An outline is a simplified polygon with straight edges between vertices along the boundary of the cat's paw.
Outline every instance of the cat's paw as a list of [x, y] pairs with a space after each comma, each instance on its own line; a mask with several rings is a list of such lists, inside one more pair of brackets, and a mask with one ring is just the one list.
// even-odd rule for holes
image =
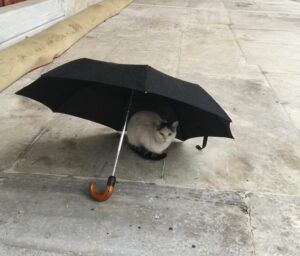
[[151, 160], [158, 161], [163, 159], [168, 155], [166, 153], [158, 154], [155, 153], [151, 153], [151, 155], [149, 159]]
[[164, 159], [167, 155], [166, 153], [159, 154], [151, 152], [147, 150], [143, 147], [137, 147], [133, 145], [129, 144], [129, 147], [137, 154], [141, 157], [148, 160], [152, 160], [156, 161]]
[[129, 144], [129, 148], [134, 151], [136, 152], [139, 151], [139, 148], [131, 144]]
[[167, 157], [167, 153], [163, 153], [165, 154], [162, 154], [162, 159], [166, 158]]
[[167, 153], [163, 153], [158, 155], [159, 160], [161, 160], [167, 157]]
[[137, 147], [133, 145], [129, 144], [131, 145], [129, 145], [132, 150], [141, 157], [145, 159], [149, 159], [150, 152], [146, 151], [143, 147]]

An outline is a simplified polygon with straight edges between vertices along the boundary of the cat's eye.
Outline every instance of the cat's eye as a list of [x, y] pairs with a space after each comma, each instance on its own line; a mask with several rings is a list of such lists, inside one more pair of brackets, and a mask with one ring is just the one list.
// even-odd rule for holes
[[164, 134], [160, 132], [160, 135], [164, 136]]
[[168, 136], [171, 136], [172, 134], [173, 133], [169, 133]]

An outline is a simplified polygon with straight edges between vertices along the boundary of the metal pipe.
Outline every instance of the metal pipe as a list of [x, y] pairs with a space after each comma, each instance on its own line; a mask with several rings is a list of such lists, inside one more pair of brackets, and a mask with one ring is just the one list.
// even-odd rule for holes
[[115, 160], [112, 174], [108, 179], [106, 187], [104, 191], [100, 193], [97, 193], [96, 188], [96, 183], [94, 182], [90, 182], [89, 187], [89, 193], [92, 198], [97, 201], [103, 202], [110, 198], [110, 197], [114, 191], [114, 187], [116, 182], [116, 179], [115, 174], [118, 161], [125, 133], [128, 119], [133, 97], [134, 91], [132, 90], [130, 98], [123, 128], [121, 136], [119, 143], [117, 152]]
[[125, 119], [125, 121], [122, 132], [118, 147], [117, 153], [113, 169], [112, 176], [116, 175], [115, 174], [116, 169], [119, 157], [119, 155], [121, 150], [124, 137], [126, 129], [128, 118], [130, 110], [132, 103], [133, 95], [133, 91], [132, 91], [128, 107]]

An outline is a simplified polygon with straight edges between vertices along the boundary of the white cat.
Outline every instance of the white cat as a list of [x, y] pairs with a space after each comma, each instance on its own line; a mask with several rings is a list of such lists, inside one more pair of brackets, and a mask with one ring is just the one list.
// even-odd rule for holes
[[142, 111], [134, 114], [130, 119], [128, 123], [127, 130], [127, 134], [128, 142], [133, 150], [141, 156], [145, 158], [155, 160], [159, 160], [166, 157], [166, 153], [163, 153], [169, 146], [172, 142], [176, 136], [176, 131], [178, 124], [178, 120], [170, 124], [165, 120], [164, 120], [157, 114], [153, 112], [149, 111]]

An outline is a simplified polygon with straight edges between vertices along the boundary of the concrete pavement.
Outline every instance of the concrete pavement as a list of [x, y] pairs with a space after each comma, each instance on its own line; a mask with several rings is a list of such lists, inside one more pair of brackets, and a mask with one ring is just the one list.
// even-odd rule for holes
[[[300, 1], [234, 0], [167, 0], [137, 0], [119, 15], [109, 20], [92, 31], [52, 64], [29, 73], [0, 94], [0, 255], [203, 255], [300, 255], [300, 109]], [[117, 171], [118, 183], [113, 197], [103, 204], [91, 201], [87, 195], [87, 184], [92, 179], [97, 179], [99, 188], [111, 172], [119, 137], [111, 129], [79, 118], [54, 113], [39, 103], [14, 95], [14, 92], [32, 82], [43, 73], [66, 62], [82, 57], [122, 63], [148, 64], [168, 74], [199, 84], [217, 100], [233, 120], [232, 128], [235, 140], [220, 138], [209, 138], [207, 149], [201, 152], [194, 149], [200, 139], [192, 139], [182, 143], [174, 143], [169, 150], [167, 159], [161, 163], [142, 160], [129, 150], [126, 144], [122, 150]]]

